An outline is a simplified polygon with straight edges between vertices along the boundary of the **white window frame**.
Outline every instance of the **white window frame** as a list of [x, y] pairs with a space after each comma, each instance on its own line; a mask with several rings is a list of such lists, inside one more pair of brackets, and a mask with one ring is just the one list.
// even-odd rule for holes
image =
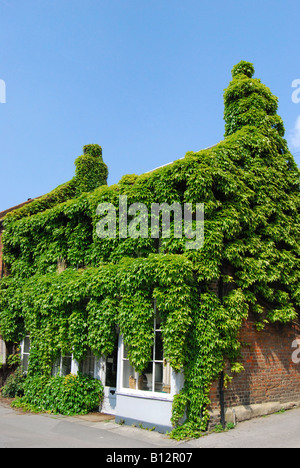
[[107, 385], [107, 360], [109, 359], [113, 359], [109, 356], [107, 356], [103, 355], [101, 359], [101, 380], [103, 384], [104, 388], [115, 390], [117, 389], [118, 383], [118, 371], [119, 367], [118, 364], [119, 358], [118, 360], [119, 354], [119, 347], [117, 347], [116, 352], [117, 350], [117, 354], [116, 358], [117, 360], [116, 364], [117, 368], [116, 382], [115, 386], [113, 386]]
[[[21, 364], [23, 368], [23, 371], [26, 375], [28, 371], [28, 365], [30, 353], [30, 336], [29, 334], [25, 336], [20, 345]], [[26, 339], [29, 340], [29, 348], [28, 352], [25, 352], [25, 343]], [[28, 356], [27, 367], [25, 370], [24, 365], [23, 363], [24, 361], [24, 356]]]
[[3, 365], [6, 364], [6, 344], [1, 335], [0, 336], [0, 350], [1, 348], [0, 357], [0, 369], [2, 364]]
[[[97, 365], [97, 361], [100, 359], [90, 350], [92, 349], [88, 349], [88, 352], [85, 359], [84, 359], [77, 364], [78, 370], [77, 372], [82, 372], [83, 374], [84, 375], [88, 375], [94, 378], [98, 378], [98, 376], [96, 371]], [[80, 368], [84, 363], [87, 359], [91, 359], [92, 357], [93, 361], [93, 366], [92, 375], [89, 373], [83, 372], [80, 369]]]
[[[168, 362], [164, 358], [160, 360], [155, 359], [156, 332], [161, 332], [161, 328], [157, 328], [156, 311], [156, 307], [155, 307], [154, 330], [154, 339], [152, 359], [149, 363], [152, 363], [152, 390], [143, 390], [138, 388], [138, 382], [140, 374], [134, 370], [135, 388], [124, 387], [123, 383], [124, 381], [124, 361], [129, 362], [128, 358], [125, 357], [125, 346], [123, 337], [121, 337], [120, 363], [119, 382], [118, 389], [117, 393], [130, 395], [138, 397], [158, 399], [168, 400], [172, 400], [174, 396], [172, 386], [172, 369]], [[155, 368], [157, 363], [163, 363], [163, 368], [168, 365], [169, 369], [168, 370], [169, 374], [168, 378], [170, 387], [169, 392], [165, 392], [155, 391]]]
[[[113, 386], [107, 386], [106, 384], [107, 372], [107, 359], [111, 359], [109, 358], [111, 357], [103, 355], [100, 357], [93, 353], [91, 349], [89, 349], [86, 358], [93, 358], [94, 360], [94, 368], [92, 377], [101, 380], [102, 383], [105, 388], [116, 389], [117, 385]], [[77, 366], [77, 372], [82, 372], [80, 368], [85, 360], [86, 359], [82, 360], [84, 361], [76, 362]], [[117, 354], [117, 365], [118, 363], [118, 347], [116, 348]], [[87, 376], [89, 374], [83, 373]]]
[[[67, 354], [61, 355], [53, 362], [51, 372], [51, 376], [64, 376], [69, 374], [63, 374], [63, 360], [65, 357], [71, 359], [70, 373], [77, 375], [80, 371], [80, 367], [83, 362], [77, 362], [74, 358], [72, 352]], [[87, 353], [87, 358], [93, 358], [94, 362], [93, 368], [93, 372], [90, 374], [84, 373], [84, 375], [89, 375], [96, 379], [100, 379], [104, 384], [106, 380], [106, 359], [105, 355], [100, 358], [94, 354], [90, 349], [88, 355]], [[30, 341], [29, 342], [29, 352], [24, 352], [25, 346], [25, 339], [27, 338], [30, 340], [30, 335], [26, 335], [20, 344], [20, 352], [21, 364], [23, 361], [23, 355], [30, 355]], [[23, 371], [27, 374], [27, 369]], [[109, 388], [117, 388], [115, 387], [106, 387]]]
[[[66, 354], [62, 355], [62, 354], [57, 358], [53, 364], [51, 374], [54, 377], [58, 375], [61, 376], [65, 376], [71, 374], [76, 373], [75, 369], [74, 368], [75, 361], [74, 361], [72, 353], [68, 354]], [[70, 358], [71, 360], [70, 372], [67, 374], [63, 373], [63, 359], [66, 358]], [[56, 373], [55, 370], [57, 367], [58, 371]]]

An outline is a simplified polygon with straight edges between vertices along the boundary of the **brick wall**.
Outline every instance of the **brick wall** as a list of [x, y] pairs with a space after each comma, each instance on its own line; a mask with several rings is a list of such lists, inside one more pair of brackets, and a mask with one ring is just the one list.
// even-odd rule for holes
[[[246, 370], [241, 373], [236, 374], [230, 384], [224, 391], [225, 409], [241, 405], [251, 405], [274, 402], [284, 403], [293, 402], [300, 402], [300, 363], [293, 363], [292, 354], [298, 348], [292, 348], [292, 344], [295, 339], [300, 339], [300, 323], [286, 324], [277, 324], [269, 325], [262, 331], [256, 331], [254, 325], [255, 319], [251, 315], [240, 331], [240, 340], [245, 344], [242, 349], [242, 357], [240, 361]], [[220, 410], [219, 395], [219, 382], [214, 382], [210, 393], [211, 401], [211, 411]]]

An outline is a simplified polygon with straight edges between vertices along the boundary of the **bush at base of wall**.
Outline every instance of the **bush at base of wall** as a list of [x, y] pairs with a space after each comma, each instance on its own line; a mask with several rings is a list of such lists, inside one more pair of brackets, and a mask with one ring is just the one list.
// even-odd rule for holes
[[64, 377], [58, 376], [48, 378], [44, 376], [27, 377], [24, 384], [24, 396], [17, 398], [13, 403], [13, 407], [21, 407], [35, 411], [43, 411], [53, 413], [66, 415], [85, 414], [98, 408], [103, 398], [103, 386], [100, 380], [78, 374], [79, 375], [70, 374]]
[[22, 396], [24, 392], [23, 388], [25, 380], [25, 376], [23, 372], [21, 367], [19, 367], [11, 374], [10, 374], [6, 381], [1, 394], [4, 398], [13, 398]]

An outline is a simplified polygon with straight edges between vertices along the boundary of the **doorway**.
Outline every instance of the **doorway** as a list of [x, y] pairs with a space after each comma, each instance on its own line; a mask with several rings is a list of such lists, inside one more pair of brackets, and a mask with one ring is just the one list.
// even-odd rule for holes
[[118, 347], [118, 338], [115, 343], [114, 350], [112, 354], [105, 357], [103, 362], [104, 380], [103, 378], [104, 386], [104, 399], [102, 407], [102, 412], [109, 414], [115, 414], [116, 408], [116, 397], [117, 375], [117, 369]]

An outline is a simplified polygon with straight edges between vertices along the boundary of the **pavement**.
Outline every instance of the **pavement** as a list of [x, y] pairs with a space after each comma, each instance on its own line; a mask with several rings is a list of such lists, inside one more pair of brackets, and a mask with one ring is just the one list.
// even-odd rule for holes
[[213, 433], [190, 442], [194, 448], [300, 448], [300, 408], [294, 408], [286, 411], [282, 413], [278, 413], [260, 417], [238, 423], [234, 429], [225, 432], [217, 433]]
[[139, 454], [141, 449], [147, 450], [156, 455], [160, 450], [184, 454], [190, 451], [195, 458], [199, 448], [300, 448], [300, 408], [292, 409], [279, 414], [274, 414], [238, 423], [234, 429], [219, 433], [211, 433], [197, 439], [185, 441], [176, 441], [171, 439], [166, 435], [136, 427], [116, 424], [112, 416], [95, 413], [83, 416], [65, 416], [49, 414], [34, 414], [11, 408], [9, 403], [0, 399], [0, 448], [105, 448], [116, 456], [117, 452], [112, 450], [125, 449]]

